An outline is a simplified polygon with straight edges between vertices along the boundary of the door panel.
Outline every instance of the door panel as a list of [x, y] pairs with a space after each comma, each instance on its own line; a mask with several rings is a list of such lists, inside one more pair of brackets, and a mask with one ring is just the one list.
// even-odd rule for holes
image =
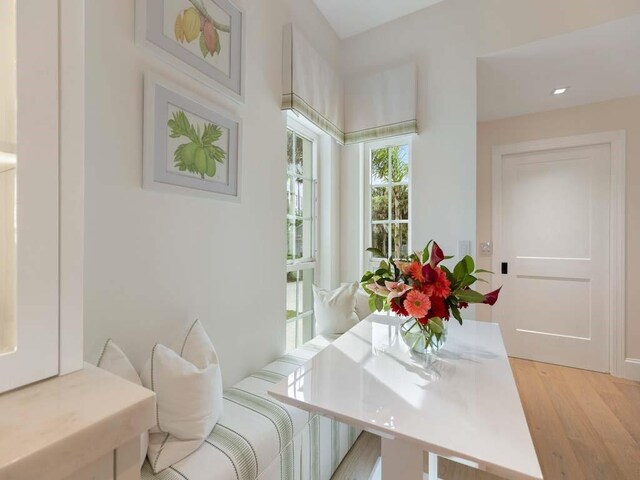
[[609, 371], [609, 275], [610, 145], [584, 147], [506, 155], [501, 158], [502, 173], [501, 236], [497, 262], [509, 262], [509, 273], [499, 277], [504, 286], [498, 313], [509, 355], [536, 360], [601, 371]]

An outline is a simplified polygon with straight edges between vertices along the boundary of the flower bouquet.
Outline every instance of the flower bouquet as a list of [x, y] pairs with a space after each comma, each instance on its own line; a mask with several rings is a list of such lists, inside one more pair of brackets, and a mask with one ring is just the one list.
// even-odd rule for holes
[[[440, 263], [444, 260], [452, 258], [446, 256], [436, 242], [431, 241], [422, 252], [416, 252], [406, 258], [383, 260], [375, 272], [366, 272], [362, 278], [361, 284], [369, 296], [369, 306], [372, 311], [392, 311], [401, 317], [408, 318], [401, 324], [401, 335], [403, 339], [412, 350], [421, 353], [437, 351], [445, 342], [447, 334], [447, 323], [451, 315], [462, 325], [461, 310], [467, 308], [470, 303], [480, 303], [494, 305], [498, 299], [500, 288], [487, 294], [482, 294], [470, 288], [476, 281], [485, 281], [477, 276], [482, 273], [493, 273], [486, 270], [476, 269], [473, 259], [467, 255], [456, 264], [453, 272]], [[383, 253], [373, 247], [367, 251], [376, 256], [384, 258]]]

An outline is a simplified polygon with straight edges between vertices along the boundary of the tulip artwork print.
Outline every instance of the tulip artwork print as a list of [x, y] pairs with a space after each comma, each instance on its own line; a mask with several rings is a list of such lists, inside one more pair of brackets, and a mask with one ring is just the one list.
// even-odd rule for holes
[[[470, 288], [477, 281], [485, 281], [477, 276], [490, 271], [475, 268], [475, 264], [471, 256], [466, 256], [455, 265], [453, 272], [440, 262], [453, 257], [446, 257], [437, 243], [431, 241], [423, 251], [415, 253], [406, 258], [383, 260], [375, 272], [368, 271], [362, 278], [361, 284], [369, 296], [369, 306], [372, 311], [392, 311], [404, 320], [401, 325], [401, 336], [410, 348], [419, 353], [436, 352], [445, 342], [447, 334], [447, 323], [452, 315], [460, 324], [464, 323], [460, 312], [473, 302], [494, 305], [498, 299], [500, 288], [487, 294], [482, 294]], [[381, 252], [374, 248], [369, 248], [369, 252], [378, 257], [384, 257]]]

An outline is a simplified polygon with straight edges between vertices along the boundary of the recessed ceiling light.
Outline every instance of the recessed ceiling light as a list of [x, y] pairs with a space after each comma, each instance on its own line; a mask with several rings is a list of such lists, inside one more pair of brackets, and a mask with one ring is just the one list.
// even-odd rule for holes
[[564, 87], [561, 87], [557, 88], [552, 91], [552, 95], [560, 95], [566, 93], [570, 87], [568, 86]]

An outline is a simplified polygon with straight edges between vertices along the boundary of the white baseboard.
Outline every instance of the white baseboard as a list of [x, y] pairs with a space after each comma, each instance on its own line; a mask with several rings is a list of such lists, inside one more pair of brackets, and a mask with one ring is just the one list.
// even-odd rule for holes
[[626, 358], [624, 365], [624, 377], [631, 380], [640, 381], [640, 359]]

